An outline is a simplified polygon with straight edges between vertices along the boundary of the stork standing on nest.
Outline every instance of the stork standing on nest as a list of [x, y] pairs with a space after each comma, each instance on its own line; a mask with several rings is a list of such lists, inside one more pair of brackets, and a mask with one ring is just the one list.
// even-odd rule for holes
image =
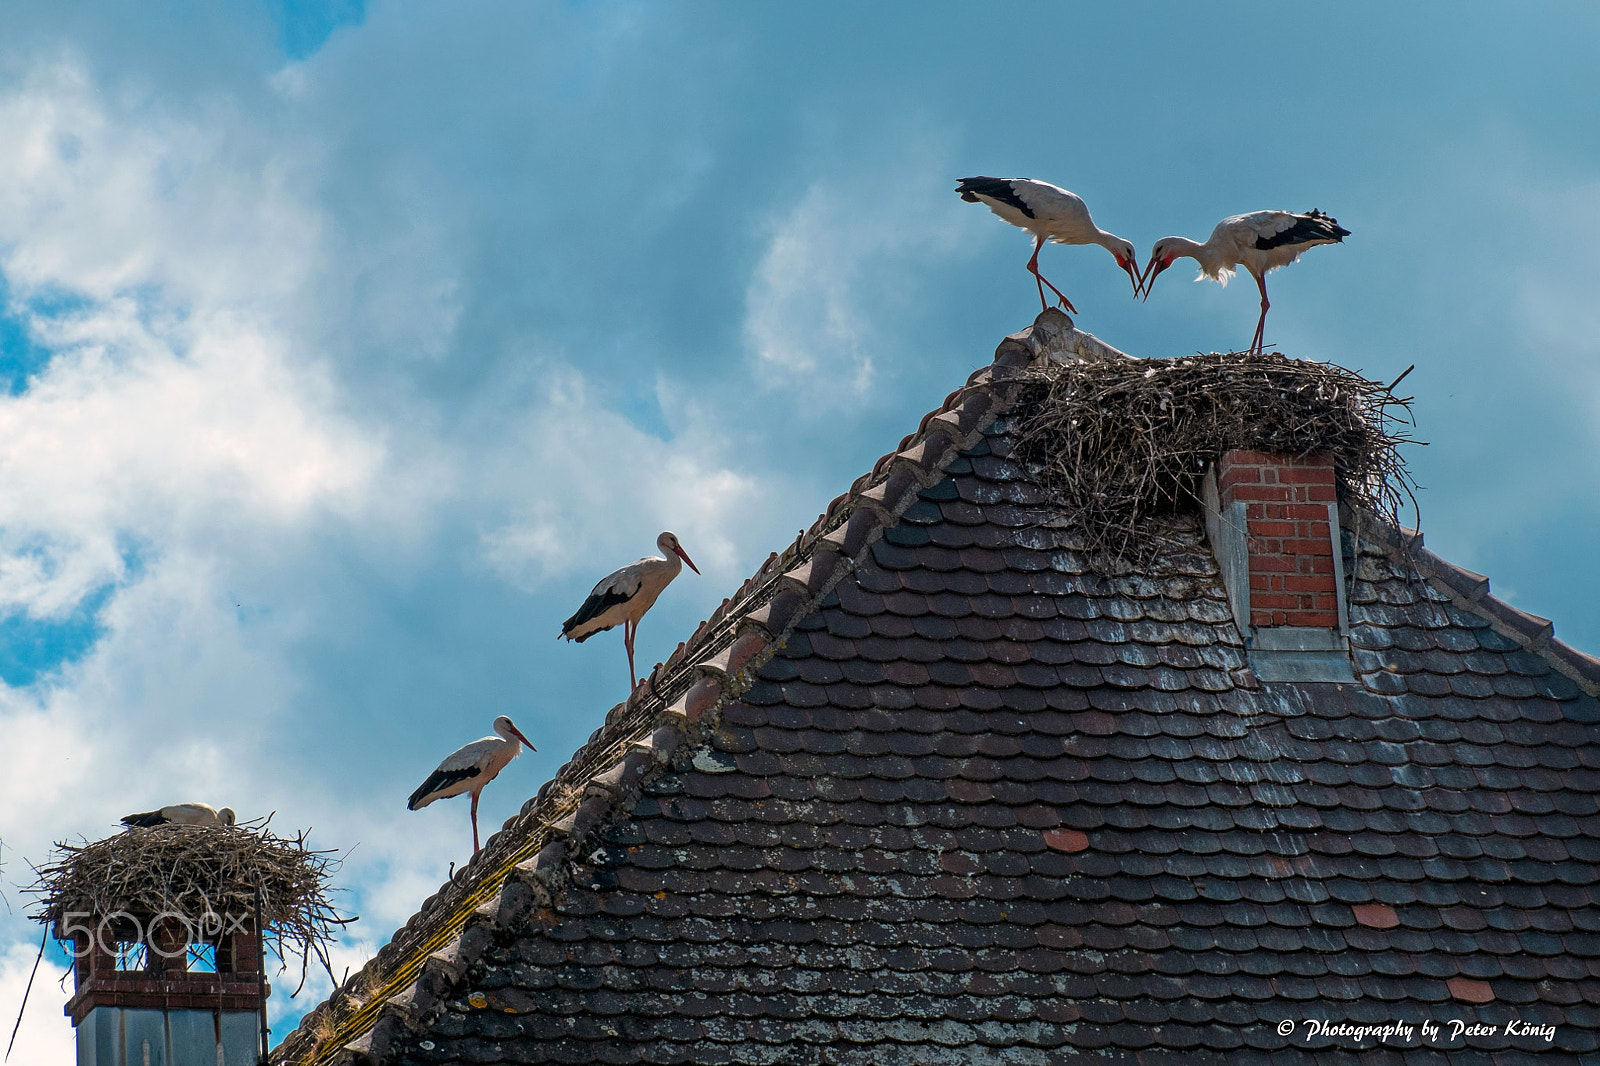
[[1270, 210], [1232, 216], [1219, 222], [1204, 245], [1180, 236], [1168, 236], [1157, 242], [1140, 280], [1147, 301], [1155, 279], [1179, 257], [1192, 257], [1200, 264], [1201, 276], [1227, 284], [1237, 266], [1243, 266], [1255, 278], [1260, 294], [1260, 315], [1249, 351], [1257, 354], [1263, 349], [1264, 321], [1269, 305], [1264, 279], [1266, 273], [1295, 261], [1302, 252], [1317, 245], [1340, 242], [1350, 233], [1329, 216], [1314, 209], [1304, 214]]
[[634, 660], [634, 641], [639, 621], [686, 563], [696, 574], [700, 573], [672, 532], [662, 532], [656, 541], [663, 557], [645, 557], [610, 574], [600, 581], [574, 615], [564, 622], [560, 636], [580, 643], [593, 635], [621, 624], [624, 628], [624, 641], [630, 669], [631, 690], [638, 685]]
[[216, 809], [206, 804], [193, 802], [168, 805], [153, 811], [131, 814], [120, 819], [125, 826], [146, 828], [166, 824], [234, 826], [236, 819], [235, 811], [228, 807]]
[[1131, 243], [1097, 227], [1083, 200], [1073, 193], [1045, 182], [1027, 178], [1002, 178], [976, 176], [961, 179], [956, 189], [964, 201], [984, 203], [1003, 220], [1034, 235], [1034, 249], [1026, 269], [1035, 276], [1043, 310], [1047, 305], [1043, 290], [1047, 285], [1065, 308], [1076, 314], [1076, 309], [1063, 293], [1041, 275], [1037, 267], [1038, 254], [1046, 241], [1077, 245], [1098, 244], [1110, 251], [1119, 266], [1126, 271], [1138, 297], [1139, 281], [1135, 261], [1136, 251]]
[[493, 734], [465, 745], [446, 757], [426, 780], [413, 792], [408, 801], [408, 810], [418, 810], [439, 799], [470, 792], [471, 800], [470, 815], [472, 824], [475, 856], [480, 849], [477, 813], [481, 791], [511, 761], [519, 755], [523, 743], [532, 751], [537, 750], [517, 728], [508, 716], [500, 715], [493, 722]]

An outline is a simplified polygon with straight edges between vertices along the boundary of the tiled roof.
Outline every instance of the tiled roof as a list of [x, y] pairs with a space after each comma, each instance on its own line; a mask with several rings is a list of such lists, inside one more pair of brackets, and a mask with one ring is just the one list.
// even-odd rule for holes
[[[1198, 519], [1175, 519], [1174, 548], [1136, 572], [1098, 575], [1010, 450], [1009, 379], [1033, 359], [1108, 354], [1049, 311], [846, 495], [715, 614], [504, 831], [355, 980], [283, 1044], [280, 1061], [411, 1063], [1055, 1063], [1080, 1054], [1137, 1062], [1514, 1062], [1522, 1049], [1549, 1051], [1549, 1061], [1592, 1061], [1600, 1022], [1600, 663], [1552, 640], [1548, 624], [1489, 597], [1485, 580], [1435, 558], [1411, 535], [1354, 512], [1345, 517], [1355, 685], [1265, 683], [1254, 678]], [[1358, 1024], [1439, 1020], [1441, 1036], [1389, 1042], [1305, 1035], [1311, 1019]], [[1554, 1036], [1455, 1036], [1449, 1020], [1555, 1026]]]

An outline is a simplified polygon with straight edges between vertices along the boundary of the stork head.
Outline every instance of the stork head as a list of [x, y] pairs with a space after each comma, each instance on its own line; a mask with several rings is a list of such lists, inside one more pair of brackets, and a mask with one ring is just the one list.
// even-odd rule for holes
[[1130, 242], [1119, 238], [1113, 238], [1105, 244], [1119, 266], [1127, 273], [1133, 286], [1133, 294], [1136, 299], [1140, 291], [1140, 279], [1136, 265], [1136, 250]]
[[493, 731], [504, 739], [509, 740], [515, 739], [519, 741], [531, 751], [537, 751], [536, 747], [520, 732], [508, 716], [502, 715], [493, 720]]
[[1147, 300], [1155, 279], [1173, 263], [1177, 258], [1190, 253], [1187, 247], [1193, 243], [1179, 237], [1166, 237], [1157, 242], [1138, 282], [1139, 286], [1143, 288], [1145, 300]]
[[657, 541], [658, 547], [664, 553], [670, 553], [677, 556], [697, 574], [701, 573], [684, 550], [675, 534], [669, 531], [665, 531], [660, 534]]
[[236, 815], [233, 809], [229, 807], [222, 807], [217, 812], [218, 823], [224, 826], [234, 826], [236, 822]]

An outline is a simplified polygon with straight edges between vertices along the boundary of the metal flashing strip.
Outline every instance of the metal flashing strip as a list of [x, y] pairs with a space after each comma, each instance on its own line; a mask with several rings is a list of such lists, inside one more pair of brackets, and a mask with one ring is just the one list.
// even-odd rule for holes
[[1340, 524], [1339, 507], [1338, 502], [1330, 502], [1326, 505], [1328, 512], [1328, 526], [1331, 540], [1333, 573], [1335, 580], [1336, 604], [1339, 632], [1347, 648], [1350, 629], [1347, 595], [1347, 577], [1344, 566], [1342, 529]]
[[1246, 523], [1245, 505], [1242, 501], [1234, 503], [1225, 513], [1221, 509], [1216, 464], [1212, 463], [1203, 480], [1202, 489], [1207, 536], [1218, 564], [1229, 605], [1241, 634], [1249, 635], [1249, 591], [1248, 582], [1249, 562], [1245, 531]]
[[1247, 653], [1252, 670], [1261, 682], [1328, 682], [1357, 684], [1349, 654], [1341, 651], [1282, 651], [1251, 649]]
[[1253, 629], [1248, 631], [1246, 643], [1251, 651], [1274, 652], [1335, 652], [1346, 656], [1349, 648], [1348, 639], [1333, 628], [1279, 626]]

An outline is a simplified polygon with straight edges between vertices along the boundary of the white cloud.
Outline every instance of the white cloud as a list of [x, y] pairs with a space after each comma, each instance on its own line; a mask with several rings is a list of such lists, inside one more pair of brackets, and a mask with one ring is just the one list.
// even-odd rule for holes
[[292, 155], [268, 150], [227, 103], [213, 101], [178, 120], [134, 94], [104, 91], [69, 57], [40, 64], [0, 101], [0, 139], [18, 148], [0, 155], [0, 268], [13, 291], [12, 309], [54, 358], [22, 394], [0, 399], [0, 608], [58, 617], [96, 587], [125, 579], [123, 553], [129, 539], [167, 551], [173, 537], [214, 536], [214, 524], [299, 522], [320, 506], [346, 508], [380, 463], [383, 449], [336, 416], [330, 384], [316, 360], [290, 350], [273, 320], [316, 262], [319, 217], [288, 191]]
[[[58, 985], [63, 970], [47, 953], [46, 958], [40, 962], [10, 1055], [10, 1061], [23, 1066], [44, 1066], [75, 1062], [74, 1030], [63, 1019], [60, 1008], [64, 998]], [[0, 1001], [17, 1007], [6, 1009], [6, 1039], [17, 1016], [14, 1009], [23, 1007], [23, 998], [38, 950], [39, 928], [33, 927], [33, 942], [20, 941], [5, 945], [0, 951]]]
[[[214, 561], [170, 553], [108, 601], [99, 618], [105, 631], [89, 654], [26, 689], [0, 688], [0, 789], [0, 809], [6, 812], [6, 844], [38, 862], [55, 839], [77, 831], [95, 838], [115, 828], [119, 816], [165, 803], [193, 799], [233, 805], [244, 813], [269, 801], [270, 787], [256, 753], [295, 692], [295, 680], [278, 652], [295, 620], [279, 620], [274, 642], [239, 627], [233, 605], [219, 595], [220, 569]], [[24, 870], [7, 869], [8, 878], [25, 878]]]
[[139, 321], [138, 306], [118, 298], [43, 332], [59, 353], [25, 393], [0, 399], [0, 523], [0, 610], [20, 608], [39, 616], [60, 615], [96, 587], [125, 577], [120, 543], [129, 537], [164, 550], [176, 539], [215, 537], [218, 527], [301, 522], [321, 508], [349, 512], [381, 463], [382, 447], [330, 415], [326, 384], [312, 370], [290, 368], [273, 339], [221, 316], [191, 319], [182, 327], [187, 350], [180, 354]]
[[730, 461], [713, 412], [697, 409], [675, 392], [662, 406], [675, 412], [682, 424], [669, 440], [642, 431], [621, 415], [605, 409], [581, 374], [566, 366], [547, 370], [547, 391], [511, 427], [483, 472], [482, 492], [511, 511], [507, 519], [481, 531], [483, 560], [499, 574], [527, 589], [580, 568], [594, 569], [596, 577], [653, 550], [657, 533], [672, 528], [703, 571], [732, 569], [738, 562], [739, 531], [759, 521], [770, 490]]
[[374, 471], [381, 449], [359, 437], [330, 410], [327, 384], [313, 367], [291, 367], [276, 339], [224, 315], [194, 316], [184, 324], [178, 346], [166, 344], [137, 321], [138, 308], [120, 300], [44, 335], [61, 354], [27, 392], [5, 404], [14, 443], [32, 449], [24, 458], [35, 461], [64, 460], [62, 468], [46, 471], [52, 484], [74, 487], [67, 501], [51, 504], [49, 513], [82, 518], [101, 508], [108, 517], [127, 515], [149, 505], [135, 500], [152, 490], [166, 489], [164, 503], [207, 496], [271, 520], [288, 520], [356, 488]]
[[768, 389], [799, 387], [809, 397], [826, 399], [830, 408], [846, 397], [860, 399], [868, 393], [879, 371], [873, 352], [895, 347], [885, 328], [907, 301], [919, 261], [948, 250], [955, 238], [952, 226], [934, 223], [949, 193], [943, 181], [927, 177], [944, 173], [945, 167], [900, 160], [899, 167], [862, 175], [848, 184], [820, 180], [812, 184], [791, 208], [770, 223], [765, 250], [746, 293], [745, 340], [757, 359], [757, 374]]
[[0, 242], [7, 250], [4, 270], [15, 287], [60, 287], [96, 300], [107, 300], [133, 287], [161, 286], [177, 301], [225, 299], [235, 304], [265, 304], [298, 286], [319, 234], [319, 217], [299, 203], [291, 191], [298, 182], [293, 154], [276, 152], [234, 104], [217, 97], [180, 118], [165, 115], [156, 103], [131, 90], [112, 93], [95, 84], [78, 59], [69, 56], [37, 65], [13, 91], [0, 98], [0, 140], [13, 148], [0, 156]]
[[867, 322], [853, 297], [852, 288], [858, 283], [864, 261], [884, 251], [886, 234], [873, 232], [872, 225], [854, 226], [848, 202], [813, 185], [785, 218], [777, 221], [748, 293], [747, 334], [774, 387], [806, 379], [823, 366], [831, 373], [843, 372], [849, 390], [860, 394], [871, 384], [872, 370]]

